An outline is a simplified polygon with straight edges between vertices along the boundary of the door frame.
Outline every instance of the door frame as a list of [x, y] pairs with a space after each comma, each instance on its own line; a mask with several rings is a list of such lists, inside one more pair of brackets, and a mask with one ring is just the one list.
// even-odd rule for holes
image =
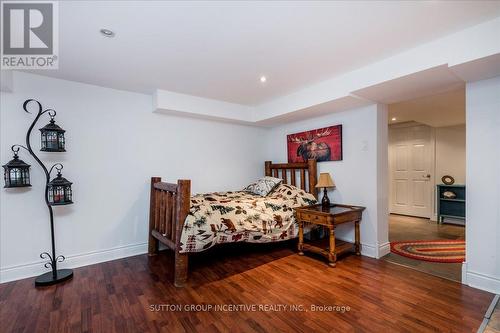
[[[429, 157], [430, 169], [429, 171], [431, 175], [429, 182], [431, 187], [431, 194], [429, 197], [431, 202], [428, 204], [431, 208], [430, 216], [429, 217], [431, 221], [437, 221], [436, 193], [436, 180], [435, 176], [436, 172], [436, 129], [431, 126], [413, 121], [394, 124], [388, 124], [388, 136], [390, 136], [390, 130], [398, 128], [406, 128], [418, 126], [428, 126], [430, 129], [430, 146]], [[389, 207], [389, 214], [393, 214], [392, 209], [393, 200], [392, 185], [392, 178], [391, 180], [392, 172], [391, 156], [390, 141], [388, 137], [388, 171]]]

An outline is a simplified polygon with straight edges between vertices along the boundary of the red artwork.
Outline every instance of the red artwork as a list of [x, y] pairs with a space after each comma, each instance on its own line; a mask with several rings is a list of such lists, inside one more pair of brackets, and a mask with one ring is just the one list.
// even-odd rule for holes
[[309, 159], [315, 159], [319, 162], [324, 161], [337, 161], [342, 160], [342, 125], [337, 125], [324, 128], [287, 135], [288, 161], [290, 163], [307, 161]]

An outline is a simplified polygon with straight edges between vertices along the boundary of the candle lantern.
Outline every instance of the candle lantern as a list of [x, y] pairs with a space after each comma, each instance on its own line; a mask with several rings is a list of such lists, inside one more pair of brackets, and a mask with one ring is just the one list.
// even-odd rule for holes
[[61, 171], [62, 167], [57, 167], [58, 172], [57, 176], [53, 180], [48, 183], [48, 198], [49, 204], [53, 206], [56, 205], [63, 205], [72, 204], [72, 191], [71, 187], [72, 183], [67, 180], [66, 178], [62, 177]]
[[47, 125], [40, 129], [41, 133], [41, 151], [54, 152], [65, 152], [65, 138], [64, 136], [65, 130], [56, 124], [54, 118], [56, 114], [50, 114], [51, 120]]
[[29, 171], [30, 165], [19, 159], [18, 154], [19, 149], [14, 146], [11, 148], [14, 153], [13, 159], [3, 166], [4, 170], [4, 174], [5, 188], [18, 187], [27, 187], [31, 186], [30, 181], [30, 175]]

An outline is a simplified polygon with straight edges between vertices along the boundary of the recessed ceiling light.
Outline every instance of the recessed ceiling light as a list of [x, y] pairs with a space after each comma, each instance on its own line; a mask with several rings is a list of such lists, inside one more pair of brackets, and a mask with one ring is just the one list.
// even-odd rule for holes
[[398, 119], [395, 117], [394, 117], [390, 120], [395, 121]]
[[100, 32], [103, 36], [108, 37], [114, 37], [115, 35], [114, 31], [107, 29], [103, 29], [105, 28], [101, 29], [100, 28]]
[[265, 83], [267, 80], [266, 76], [261, 76], [260, 78], [260, 82]]

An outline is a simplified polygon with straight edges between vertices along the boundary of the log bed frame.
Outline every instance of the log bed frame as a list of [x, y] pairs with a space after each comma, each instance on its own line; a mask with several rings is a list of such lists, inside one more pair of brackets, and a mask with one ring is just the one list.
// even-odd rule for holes
[[[181, 235], [186, 218], [190, 210], [191, 184], [191, 180], [178, 180], [176, 184], [162, 182], [160, 177], [152, 177], [151, 180], [148, 255], [151, 256], [158, 254], [159, 241], [169, 248], [175, 251], [174, 285], [181, 288], [186, 283], [188, 275], [188, 257], [189, 253], [179, 253]], [[309, 160], [308, 162], [300, 163], [292, 163], [274, 164], [270, 161], [265, 161], [265, 175], [283, 179], [284, 183], [296, 186], [312, 194], [317, 198], [317, 192], [315, 186], [317, 182], [317, 165], [315, 160]], [[300, 179], [297, 182], [297, 173]]]

